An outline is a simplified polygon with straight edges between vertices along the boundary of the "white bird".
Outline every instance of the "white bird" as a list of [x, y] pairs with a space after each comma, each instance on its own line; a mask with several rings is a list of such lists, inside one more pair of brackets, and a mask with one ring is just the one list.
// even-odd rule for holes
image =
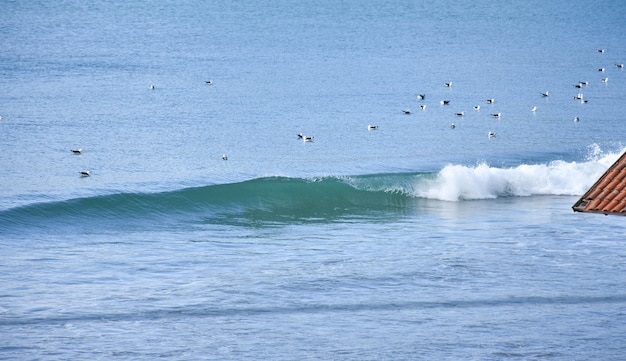
[[579, 117], [575, 116], [577, 117], [574, 117], [574, 120], [573, 118], [574, 122], [579, 122]]
[[601, 80], [602, 81], [600, 82], [607, 83], [609, 79], [607, 76], [606, 78], [602, 78]]
[[368, 130], [377, 130], [378, 128], [378, 126], [376, 125], [368, 125]]
[[624, 64], [622, 63], [620, 64], [616, 64], [616, 67], [619, 68], [624, 68]]
[[573, 99], [578, 100], [583, 100], [583, 95], [584, 94], [581, 93], [577, 94], [577, 95], [573, 97]]
[[491, 131], [489, 132], [488, 133], [488, 137], [491, 138], [496, 137], [496, 133]]
[[407, 114], [411, 114], [411, 113], [410, 109], [405, 109], [404, 108], [403, 113], [409, 115]]
[[495, 99], [491, 98], [493, 99], [487, 99], [486, 102], [488, 104], [493, 104], [495, 101]]
[[154, 85], [150, 85], [150, 90], [154, 90], [155, 88], [155, 86]]
[[542, 97], [548, 97], [549, 95], [549, 91], [545, 91], [544, 93], [541, 93]]
[[451, 129], [455, 129], [455, 127], [456, 127], [454, 123], [451, 123], [450, 127]]
[[82, 149], [73, 149], [70, 151], [74, 154], [78, 155], [82, 153]]
[[531, 110], [532, 112], [536, 112], [537, 108], [536, 106], [533, 106]]
[[605, 68], [599, 68], [598, 71], [600, 72], [604, 72], [605, 70]]
[[605, 51], [605, 49], [598, 49], [597, 52], [600, 53], [604, 53]]
[[206, 83], [205, 84], [209, 85], [213, 85], [213, 84], [212, 80], [208, 80], [204, 82]]
[[491, 116], [495, 118], [499, 118], [501, 117], [501, 113], [494, 113], [490, 115], [493, 115]]
[[478, 105], [476, 106], [474, 106], [473, 109], [478, 111], [479, 109], [480, 111], [480, 106]]
[[447, 87], [451, 87], [453, 83], [451, 82], [447, 82], [443, 84], [445, 85], [443, 86]]
[[450, 101], [451, 100], [443, 100], [439, 102], [441, 103], [439, 104], [445, 105], [449, 105]]
[[419, 100], [423, 100], [425, 99], [425, 95], [423, 94], [419, 94], [418, 96], [417, 94], [417, 99]]
[[83, 177], [89, 177], [90, 175], [90, 171], [80, 171], [80, 176]]
[[420, 104], [420, 109], [423, 110], [424, 110], [428, 107], [424, 104], [422, 104], [421, 106]]
[[583, 86], [585, 86], [589, 85], [589, 82], [587, 81], [579, 81], [579, 84]]
[[228, 158], [226, 154], [223, 154], [222, 156], [222, 160], [226, 160], [224, 161], [228, 160]]

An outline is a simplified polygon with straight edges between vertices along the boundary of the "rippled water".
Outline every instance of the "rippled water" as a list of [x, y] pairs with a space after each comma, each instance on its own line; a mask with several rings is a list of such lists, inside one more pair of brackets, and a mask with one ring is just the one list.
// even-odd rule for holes
[[[624, 150], [623, 101], [626, 96], [626, 73], [615, 64], [626, 63], [624, 5], [615, 3], [529, 2], [508, 4], [404, 1], [384, 2], [290, 2], [84, 3], [1, 2], [0, 107], [0, 249], [0, 359], [297, 359], [621, 359], [626, 309], [623, 218], [574, 213], [570, 207]], [[297, 139], [297, 133], [315, 137], [312, 143]]]

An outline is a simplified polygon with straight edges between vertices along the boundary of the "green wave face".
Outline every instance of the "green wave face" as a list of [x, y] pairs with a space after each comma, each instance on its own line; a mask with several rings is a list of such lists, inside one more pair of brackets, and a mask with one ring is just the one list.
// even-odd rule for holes
[[232, 224], [248, 226], [278, 224], [294, 222], [328, 222], [355, 217], [374, 217], [378, 214], [395, 213], [401, 214], [414, 206], [417, 200], [410, 195], [410, 183], [422, 176], [409, 174], [397, 175], [374, 175], [351, 177], [327, 177], [311, 179], [280, 177], [259, 178], [237, 183], [204, 186], [159, 193], [124, 193], [72, 199], [64, 201], [34, 204], [0, 212], [0, 232], [31, 227], [110, 227], [134, 223], [141, 220], [160, 226], [170, 225], [182, 221], [218, 224]]

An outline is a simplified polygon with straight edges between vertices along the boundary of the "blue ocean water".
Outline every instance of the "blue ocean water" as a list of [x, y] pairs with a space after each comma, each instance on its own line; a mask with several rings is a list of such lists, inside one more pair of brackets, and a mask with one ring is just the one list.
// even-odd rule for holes
[[[626, 96], [626, 45], [625, 4], [615, 2], [529, 1], [503, 4], [489, 1], [309, 1], [229, 1], [148, 2], [0, 1], [0, 117], [0, 359], [175, 359], [424, 359], [429, 360], [488, 359], [617, 360], [626, 352], [625, 226], [621, 217], [574, 213], [570, 207], [625, 150], [624, 103]], [[297, 134], [314, 137], [304, 143]]]

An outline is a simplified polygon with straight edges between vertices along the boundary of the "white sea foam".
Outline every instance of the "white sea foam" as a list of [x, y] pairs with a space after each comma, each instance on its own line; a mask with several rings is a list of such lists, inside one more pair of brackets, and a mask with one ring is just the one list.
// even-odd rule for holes
[[506, 196], [563, 195], [583, 195], [617, 158], [622, 153], [602, 153], [598, 148], [592, 148], [592, 152], [586, 162], [569, 162], [556, 160], [546, 164], [524, 164], [510, 168], [503, 168], [493, 167], [485, 163], [480, 163], [475, 166], [449, 165], [445, 167], [431, 179], [421, 180], [415, 185], [412, 196], [450, 201], [488, 199]]

